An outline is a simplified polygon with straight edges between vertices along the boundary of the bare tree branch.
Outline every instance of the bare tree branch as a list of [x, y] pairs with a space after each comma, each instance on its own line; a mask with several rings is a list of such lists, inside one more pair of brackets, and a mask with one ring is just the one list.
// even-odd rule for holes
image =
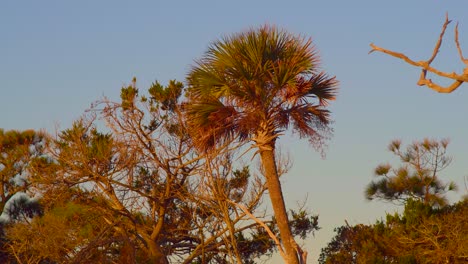
[[251, 213], [249, 211], [244, 205], [237, 203], [234, 202], [229, 200], [228, 202], [238, 207], [246, 214], [258, 224], [263, 227], [270, 237], [274, 241], [278, 248], [278, 250], [283, 259], [287, 259], [285, 253], [281, 244], [277, 237], [265, 223], [256, 217]]
[[458, 34], [458, 22], [455, 28], [455, 40], [458, 52], [460, 56], [460, 59], [466, 64], [468, 63], [468, 59], [464, 58], [460, 46]]
[[[454, 91], [465, 82], [468, 82], [468, 59], [463, 58], [458, 36], [458, 23], [455, 29], [455, 42], [461, 61], [466, 65], [461, 74], [444, 72], [430, 66], [430, 65], [436, 57], [438, 55], [446, 29], [451, 20], [448, 19], [448, 13], [447, 15], [440, 34], [432, 54], [428, 60], [424, 61], [414, 61], [404, 54], [396, 52], [377, 46], [372, 43], [370, 45], [372, 49], [369, 54], [375, 51], [381, 52], [400, 59], [413, 66], [421, 68], [421, 74], [417, 84], [420, 86], [425, 86], [439, 93], [450, 93]], [[426, 77], [428, 71], [442, 77], [453, 80], [455, 81], [446, 87], [435, 83]]]
[[440, 34], [432, 55], [430, 59], [426, 62], [429, 64], [432, 63], [432, 62], [435, 58], [440, 49], [440, 47], [442, 43], [443, 37], [445, 33], [446, 29], [448, 25], [451, 21], [452, 20], [448, 20], [448, 14], [446, 14], [446, 19], [443, 25], [442, 30]]

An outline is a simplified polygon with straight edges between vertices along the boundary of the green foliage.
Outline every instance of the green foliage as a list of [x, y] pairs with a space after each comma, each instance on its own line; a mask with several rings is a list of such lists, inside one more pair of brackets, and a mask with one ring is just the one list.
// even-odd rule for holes
[[465, 263], [468, 259], [468, 223], [466, 219], [468, 204], [466, 200], [461, 201], [454, 205], [448, 206], [445, 193], [456, 188], [453, 183], [445, 184], [439, 180], [439, 173], [450, 164], [451, 158], [447, 156], [446, 151], [448, 144], [447, 139], [438, 141], [426, 139], [407, 146], [403, 151], [401, 147], [401, 142], [397, 140], [390, 143], [388, 149], [399, 158], [403, 164], [395, 169], [389, 164], [382, 164], [376, 167], [375, 174], [378, 178], [366, 187], [366, 197], [371, 200], [376, 198], [388, 201], [401, 201], [405, 206], [403, 214], [386, 214], [386, 221], [379, 221], [373, 225], [342, 226], [336, 229], [337, 234], [320, 255], [319, 263]]
[[[256, 213], [260, 206], [262, 196], [266, 189], [264, 181], [250, 172], [249, 167], [233, 168], [232, 159], [235, 152], [227, 152], [215, 157], [216, 162], [207, 164], [212, 161], [196, 152], [188, 136], [178, 100], [183, 92], [183, 84], [172, 80], [166, 87], [156, 82], [152, 85], [147, 96], [140, 96], [134, 79], [132, 85], [121, 89], [121, 102], [110, 102], [105, 99], [69, 128], [60, 132], [55, 139], [48, 142], [48, 155], [38, 155], [30, 162], [32, 191], [40, 199], [39, 203], [21, 199], [12, 203], [10, 217], [14, 220], [5, 227], [5, 243], [9, 243], [6, 258], [16, 258], [18, 262], [63, 263], [150, 263], [164, 261], [176, 263], [232, 263], [235, 254], [239, 255], [242, 263], [254, 263], [257, 257], [269, 256], [277, 250], [275, 243], [264, 229], [241, 210], [239, 205], [245, 206], [252, 214], [257, 216], [279, 237], [278, 227], [274, 219], [265, 218], [262, 212]], [[318, 228], [317, 217], [302, 211], [297, 212], [291, 211], [291, 227], [294, 235], [303, 238]], [[103, 118], [106, 127], [97, 122]]]
[[8, 220], [11, 224], [11, 222], [15, 222], [27, 220], [32, 218], [38, 215], [43, 215], [43, 209], [39, 202], [35, 199], [31, 199], [25, 196], [26, 195], [22, 195], [10, 202], [9, 206], [6, 210], [6, 216], [8, 216]]
[[212, 43], [204, 55], [191, 70], [188, 77], [189, 86], [187, 96], [189, 100], [186, 106], [188, 117], [187, 123], [192, 127], [193, 136], [198, 147], [205, 150], [212, 148], [217, 144], [234, 139], [245, 140], [263, 130], [274, 135], [290, 127], [302, 137], [309, 138], [314, 146], [329, 135], [329, 112], [326, 108], [328, 102], [334, 100], [337, 92], [337, 80], [319, 72], [318, 57], [310, 40], [301, 38], [272, 26], [266, 26], [226, 37]]
[[[106, 254], [106, 250], [115, 246], [119, 243], [113, 245], [100, 243], [99, 248], [91, 248], [96, 241], [103, 241], [103, 237], [108, 235], [105, 225], [102, 225], [103, 219], [94, 208], [73, 201], [69, 201], [62, 204], [54, 206], [51, 210], [46, 211], [43, 215], [34, 217], [30, 222], [19, 222], [7, 228], [7, 236], [10, 246], [7, 250], [19, 260], [25, 262], [54, 263], [87, 263], [91, 262], [110, 263], [113, 257]], [[114, 239], [109, 241], [113, 241], [118, 242]]]
[[55, 142], [58, 147], [60, 147], [60, 153], [58, 159], [69, 160], [73, 159], [73, 162], [70, 162], [66, 165], [71, 168], [82, 169], [88, 168], [89, 172], [94, 171], [98, 174], [103, 174], [110, 170], [112, 165], [116, 147], [111, 134], [106, 134], [99, 132], [96, 128], [89, 125], [85, 125], [84, 120], [79, 120], [73, 123], [72, 128], [64, 130], [59, 134], [59, 138]]
[[122, 102], [122, 108], [125, 110], [130, 110], [134, 108], [135, 101], [138, 95], [138, 90], [136, 87], [136, 78], [133, 78], [132, 83], [132, 84], [128, 86], [121, 89], [121, 95], [120, 95]]
[[242, 188], [248, 184], [248, 181], [251, 175], [250, 176], [250, 171], [248, 166], [245, 166], [241, 169], [243, 170], [237, 170], [233, 171], [233, 177], [229, 180], [228, 185], [228, 189], [238, 189]]
[[379, 221], [372, 225], [343, 226], [335, 229], [336, 235], [327, 247], [323, 248], [318, 263], [466, 263], [468, 250], [468, 224], [466, 217], [468, 210], [468, 204], [465, 200], [437, 210], [418, 200], [409, 199], [402, 214], [387, 215], [385, 222]]
[[367, 199], [371, 200], [376, 199], [380, 199], [388, 201], [398, 201], [403, 202], [409, 199], [416, 199], [432, 206], [442, 206], [446, 205], [447, 201], [445, 197], [445, 193], [456, 189], [456, 185], [452, 182], [445, 184], [439, 179], [439, 173], [450, 164], [451, 159], [446, 153], [446, 149], [449, 141], [445, 140], [438, 141], [426, 139], [410, 144], [405, 150], [401, 150], [401, 142], [397, 140], [390, 143], [388, 148], [392, 153], [398, 157], [403, 164], [395, 169], [389, 164], [382, 164], [376, 167], [374, 172], [377, 179], [371, 182], [367, 187], [365, 193]]
[[148, 91], [153, 101], [160, 105], [161, 109], [167, 111], [174, 111], [180, 96], [182, 95], [183, 87], [184, 87], [182, 83], [175, 80], [171, 80], [167, 86], [165, 87], [158, 82], [157, 81], [152, 84]]
[[30, 179], [31, 173], [29, 169], [30, 165], [35, 162], [35, 160], [40, 159], [43, 154], [46, 142], [46, 138], [44, 134], [33, 130], [18, 131], [14, 130], [6, 131], [0, 128], [0, 215], [4, 210], [6, 205], [16, 194], [26, 192], [30, 183]]
[[[380, 228], [374, 228], [364, 225], [357, 225], [353, 227], [346, 225], [335, 229], [336, 235], [326, 248], [323, 248], [319, 259], [319, 263], [393, 263], [391, 262], [387, 262], [386, 251], [388, 251], [383, 245], [384, 231]], [[379, 223], [375, 226], [379, 227]]]
[[292, 220], [290, 220], [290, 225], [294, 236], [298, 236], [302, 239], [305, 239], [309, 233], [314, 232], [314, 231], [319, 229], [318, 222], [318, 217], [319, 216], [315, 215], [310, 216], [309, 213], [302, 209], [297, 212], [293, 210], [291, 210]]

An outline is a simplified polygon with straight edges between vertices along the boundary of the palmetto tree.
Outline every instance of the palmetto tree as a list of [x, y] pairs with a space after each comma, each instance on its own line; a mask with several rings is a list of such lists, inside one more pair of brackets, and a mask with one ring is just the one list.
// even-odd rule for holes
[[188, 102], [186, 106], [187, 120], [196, 146], [203, 151], [209, 151], [231, 140], [250, 141], [254, 142], [260, 156], [271, 200], [288, 263], [299, 263], [298, 248], [291, 233], [275, 160], [275, 142], [282, 132], [290, 127], [302, 138], [308, 138], [312, 145], [320, 148], [323, 140], [330, 136], [330, 113], [326, 108], [328, 102], [335, 99], [338, 82], [318, 69], [319, 59], [311, 40], [296, 36], [272, 26], [266, 26], [225, 37], [211, 44], [204, 55], [188, 73]]

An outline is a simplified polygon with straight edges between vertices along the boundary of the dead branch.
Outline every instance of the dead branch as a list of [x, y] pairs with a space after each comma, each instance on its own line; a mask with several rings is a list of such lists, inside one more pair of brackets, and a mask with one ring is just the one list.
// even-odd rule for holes
[[228, 202], [238, 207], [246, 214], [258, 224], [262, 226], [268, 234], [273, 241], [274, 241], [278, 248], [278, 250], [283, 259], [287, 260], [285, 253], [279, 240], [278, 239], [268, 226], [262, 221], [256, 217], [243, 205], [229, 200]]
[[[385, 49], [375, 45], [372, 42], [370, 45], [372, 49], [370, 50], [369, 54], [375, 51], [381, 52], [400, 59], [413, 66], [421, 68], [421, 74], [417, 84], [420, 86], [425, 86], [439, 93], [450, 93], [454, 91], [465, 82], [468, 82], [468, 59], [464, 59], [460, 45], [458, 35], [458, 23], [455, 28], [455, 42], [461, 61], [466, 65], [461, 74], [444, 72], [430, 66], [430, 65], [436, 57], [438, 55], [446, 29], [451, 20], [448, 19], [448, 13], [447, 15], [440, 34], [432, 54], [428, 60], [422, 61], [414, 61], [404, 54]], [[430, 72], [442, 77], [454, 80], [454, 82], [446, 87], [435, 83], [430, 79], [427, 78], [427, 72]]]

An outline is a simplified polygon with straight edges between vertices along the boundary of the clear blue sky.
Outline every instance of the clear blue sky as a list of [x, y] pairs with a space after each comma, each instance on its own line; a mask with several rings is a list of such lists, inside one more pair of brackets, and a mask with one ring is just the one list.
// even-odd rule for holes
[[[468, 168], [463, 165], [468, 159], [468, 125], [465, 118], [468, 111], [468, 83], [452, 94], [441, 95], [415, 84], [420, 71], [381, 53], [367, 54], [371, 42], [386, 48], [406, 52], [416, 60], [426, 59], [430, 56], [446, 13], [453, 19], [460, 22], [460, 41], [468, 57], [468, 4], [467, 0], [437, 1], [418, 0], [408, 1], [194, 1], [48, 1], [23, 1], [1, 0], [0, 8], [0, 127], [7, 129], [44, 128], [53, 133], [56, 123], [65, 128], [96, 100], [103, 96], [118, 98], [120, 87], [130, 82], [133, 76], [137, 77], [140, 89], [144, 89], [156, 79], [164, 83], [171, 79], [183, 80], [194, 59], [199, 58], [210, 42], [222, 36], [266, 23], [275, 24], [292, 32], [312, 37], [321, 55], [324, 69], [341, 81], [339, 96], [332, 106], [335, 133], [324, 160], [302, 140], [286, 137], [280, 141], [283, 150], [288, 150], [294, 161], [293, 169], [283, 179], [285, 195], [289, 206], [308, 196], [307, 206], [311, 211], [320, 215], [321, 230], [305, 242], [305, 249], [309, 251], [309, 263], [315, 263], [320, 249], [332, 238], [333, 228], [343, 224], [346, 218], [351, 224], [372, 222], [397, 208], [380, 202], [366, 202], [363, 196], [363, 188], [372, 178], [373, 168], [379, 163], [393, 160], [386, 148], [390, 140], [400, 138], [407, 142], [427, 137], [452, 139], [448, 150], [454, 157], [453, 164], [442, 174], [445, 178], [454, 180], [463, 188], [463, 176], [468, 174]], [[435, 65], [447, 71], [460, 71], [462, 66], [453, 47], [453, 23], [449, 29], [441, 53]], [[276, 257], [273, 262], [281, 263]]]

